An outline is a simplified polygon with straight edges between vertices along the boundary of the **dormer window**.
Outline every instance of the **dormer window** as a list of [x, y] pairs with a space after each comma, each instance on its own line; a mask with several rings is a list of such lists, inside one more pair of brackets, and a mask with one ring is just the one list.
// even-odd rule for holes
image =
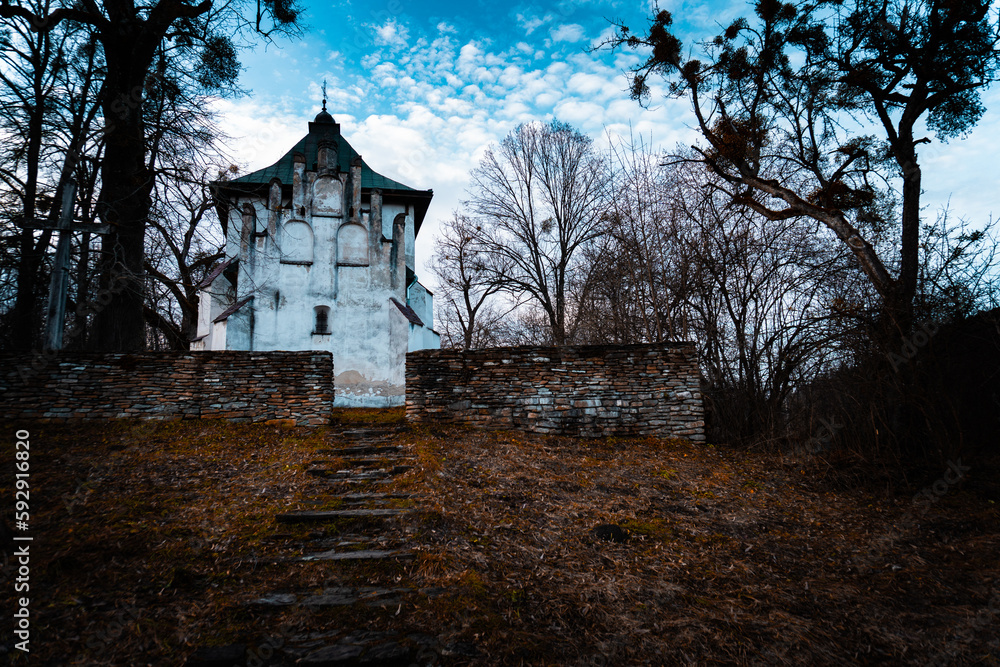
[[325, 306], [317, 306], [315, 309], [315, 324], [313, 334], [316, 335], [326, 335], [330, 334], [329, 323], [329, 307]]

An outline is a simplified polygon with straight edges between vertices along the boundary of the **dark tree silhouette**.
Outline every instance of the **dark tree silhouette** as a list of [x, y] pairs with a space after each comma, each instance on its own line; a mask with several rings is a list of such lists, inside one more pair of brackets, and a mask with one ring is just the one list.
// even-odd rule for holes
[[[631, 93], [638, 100], [648, 99], [650, 76], [663, 74], [669, 81], [669, 93], [690, 98], [699, 128], [709, 145], [701, 149], [699, 159], [726, 182], [732, 199], [774, 220], [807, 216], [823, 223], [849, 248], [884, 301], [883, 309], [897, 329], [907, 330], [912, 323], [919, 257], [921, 173], [917, 148], [931, 139], [919, 136], [921, 119], [944, 141], [969, 131], [984, 113], [978, 92], [993, 81], [998, 61], [998, 24], [986, 0], [820, 0], [794, 4], [771, 0], [757, 0], [753, 20], [739, 19], [704, 46], [706, 60], [683, 60], [681, 42], [671, 31], [671, 13], [658, 11], [645, 35], [637, 35], [619, 23], [611, 47], [649, 48], [647, 59], [632, 72]], [[877, 251], [870, 239], [894, 224], [878, 211], [880, 179], [901, 181], [901, 211], [893, 257]], [[876, 128], [877, 137], [850, 130], [854, 123]]]
[[147, 146], [144, 119], [144, 107], [150, 85], [156, 83], [157, 66], [181, 68], [205, 87], [224, 88], [233, 86], [239, 71], [235, 44], [228, 34], [250, 32], [268, 37], [274, 32], [297, 32], [299, 11], [293, 0], [259, 0], [255, 2], [227, 3], [217, 10], [209, 0], [194, 4], [180, 0], [109, 0], [100, 4], [90, 0], [50, 9], [45, 4], [34, 7], [0, 3], [0, 18], [25, 22], [37, 34], [49, 33], [64, 21], [89, 26], [103, 51], [105, 75], [100, 105], [103, 116], [104, 158], [101, 167], [101, 188], [97, 212], [112, 231], [103, 239], [100, 263], [100, 288], [107, 288], [116, 274], [124, 283], [124, 289], [113, 290], [114, 298], [96, 317], [94, 341], [106, 351], [138, 350], [144, 347], [144, 238], [154, 179], [146, 159]]

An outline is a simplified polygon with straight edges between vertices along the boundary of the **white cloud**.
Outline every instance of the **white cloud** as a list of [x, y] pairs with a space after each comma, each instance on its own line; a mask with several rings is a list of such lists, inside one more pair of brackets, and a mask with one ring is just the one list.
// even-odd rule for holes
[[[932, 222], [946, 206], [950, 208], [949, 217], [954, 222], [963, 217], [973, 228], [980, 228], [990, 220], [1000, 218], [1000, 205], [995, 195], [1000, 189], [1000, 175], [994, 167], [996, 151], [991, 140], [1000, 133], [1000, 118], [987, 112], [967, 138], [950, 140], [946, 145], [933, 137], [933, 133], [925, 130], [926, 135], [933, 140], [921, 148], [919, 155], [921, 165], [923, 194], [921, 204], [925, 207], [923, 217]], [[1000, 90], [991, 90], [982, 95], [982, 102], [987, 109], [997, 109], [1000, 105]]]
[[[432, 24], [420, 29], [391, 20], [371, 32], [380, 41], [355, 72], [297, 72], [295, 91], [301, 91], [301, 79], [329, 80], [330, 109], [350, 142], [376, 171], [416, 188], [434, 188], [435, 195], [418, 242], [418, 273], [426, 277], [425, 263], [431, 252], [436, 224], [448, 218], [464, 197], [470, 173], [491, 143], [499, 141], [520, 122], [558, 118], [575, 126], [602, 146], [607, 144], [606, 132], [614, 136], [640, 135], [660, 149], [670, 149], [678, 142], [691, 143], [695, 138], [688, 101], [662, 99], [662, 84], [653, 81], [653, 109], [644, 109], [629, 98], [624, 71], [637, 64], [642, 56], [629, 52], [579, 52], [587, 37], [581, 25], [547, 17], [521, 16], [517, 21], [525, 31], [538, 31], [534, 38], [495, 44], [486, 38], [470, 39], [448, 23]], [[225, 118], [224, 129], [239, 140], [233, 143], [234, 155], [253, 170], [269, 165], [286, 152], [305, 132], [319, 105], [318, 86], [308, 85], [306, 97], [300, 92], [287, 92], [288, 98], [270, 102], [265, 98], [220, 102]], [[551, 40], [554, 49], [536, 50], [544, 40]]]
[[523, 72], [521, 68], [517, 66], [512, 65], [505, 68], [499, 78], [500, 83], [509, 88], [514, 88], [521, 80], [523, 76]]
[[409, 31], [407, 27], [398, 23], [395, 18], [390, 18], [385, 24], [378, 26], [372, 26], [375, 33], [375, 44], [387, 46], [391, 48], [402, 48], [406, 46], [409, 38]]
[[535, 104], [541, 109], [550, 109], [561, 99], [561, 95], [555, 91], [548, 91], [550, 92], [542, 93], [534, 98]]
[[476, 64], [482, 60], [483, 52], [474, 40], [461, 47], [459, 57], [457, 63], [456, 62], [459, 73], [468, 75], [475, 68]]
[[241, 169], [241, 175], [272, 165], [308, 131], [307, 121], [311, 119], [281, 109], [276, 105], [263, 104], [259, 101], [244, 99], [239, 100], [215, 99], [211, 104], [212, 109], [218, 112], [224, 121], [220, 124], [223, 133], [229, 137], [227, 152], [233, 156], [235, 162]]
[[515, 16], [518, 26], [525, 30], [525, 35], [530, 35], [538, 28], [552, 20], [552, 15], [547, 15], [543, 17], [533, 16], [535, 15], [529, 16], [520, 13]]
[[551, 39], [555, 42], [566, 42], [575, 43], [583, 40], [586, 35], [582, 26], [578, 24], [564, 24], [550, 30]]
[[568, 90], [581, 96], [592, 97], [599, 93], [610, 93], [610, 83], [606, 77], [595, 74], [581, 72], [577, 72], [571, 76], [566, 85]]

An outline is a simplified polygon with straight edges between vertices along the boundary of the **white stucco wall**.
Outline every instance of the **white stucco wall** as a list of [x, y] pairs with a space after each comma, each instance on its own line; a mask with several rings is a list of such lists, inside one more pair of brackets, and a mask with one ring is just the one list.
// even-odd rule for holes
[[408, 350], [410, 352], [428, 349], [440, 349], [440, 335], [436, 332], [425, 327], [410, 325]]
[[[381, 204], [381, 229], [371, 230], [379, 212], [371, 194], [363, 192], [356, 216], [350, 218], [352, 186], [346, 174], [317, 175], [297, 165], [292, 196], [281, 195], [272, 184], [266, 196], [241, 197], [230, 204], [226, 243], [227, 257], [239, 257], [236, 293], [219, 302], [213, 320], [229, 305], [249, 296], [254, 298], [222, 322], [211, 327], [221, 349], [248, 350], [325, 350], [333, 354], [336, 383], [335, 405], [341, 407], [375, 407], [403, 405], [406, 351], [440, 346], [439, 337], [432, 330], [432, 296], [421, 286], [407, 290], [405, 267], [414, 268], [414, 225], [412, 208], [386, 194]], [[413, 326], [391, 299], [406, 303], [414, 299], [411, 305], [428, 327]], [[254, 206], [253, 240], [242, 239], [244, 203]], [[316, 307], [328, 307], [329, 334], [315, 334]], [[393, 239], [393, 222], [400, 213], [406, 216], [401, 238]], [[400, 249], [405, 266], [391, 266], [394, 245]], [[268, 211], [268, 199], [280, 203], [280, 211]], [[276, 233], [268, 233], [269, 221]]]
[[408, 288], [407, 293], [407, 302], [428, 329], [433, 329], [433, 309], [432, 296], [425, 286], [415, 280]]
[[199, 291], [198, 316], [196, 335], [197, 340], [191, 343], [191, 350], [224, 350], [226, 343], [226, 321], [214, 322], [224, 312], [229, 302], [228, 281], [224, 276], [220, 275], [213, 283]]

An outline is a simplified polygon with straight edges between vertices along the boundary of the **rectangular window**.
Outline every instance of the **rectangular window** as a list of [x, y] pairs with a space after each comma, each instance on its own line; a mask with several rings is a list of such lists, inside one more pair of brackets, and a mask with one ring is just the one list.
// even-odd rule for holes
[[320, 306], [316, 308], [316, 313], [314, 334], [329, 334], [329, 308]]

